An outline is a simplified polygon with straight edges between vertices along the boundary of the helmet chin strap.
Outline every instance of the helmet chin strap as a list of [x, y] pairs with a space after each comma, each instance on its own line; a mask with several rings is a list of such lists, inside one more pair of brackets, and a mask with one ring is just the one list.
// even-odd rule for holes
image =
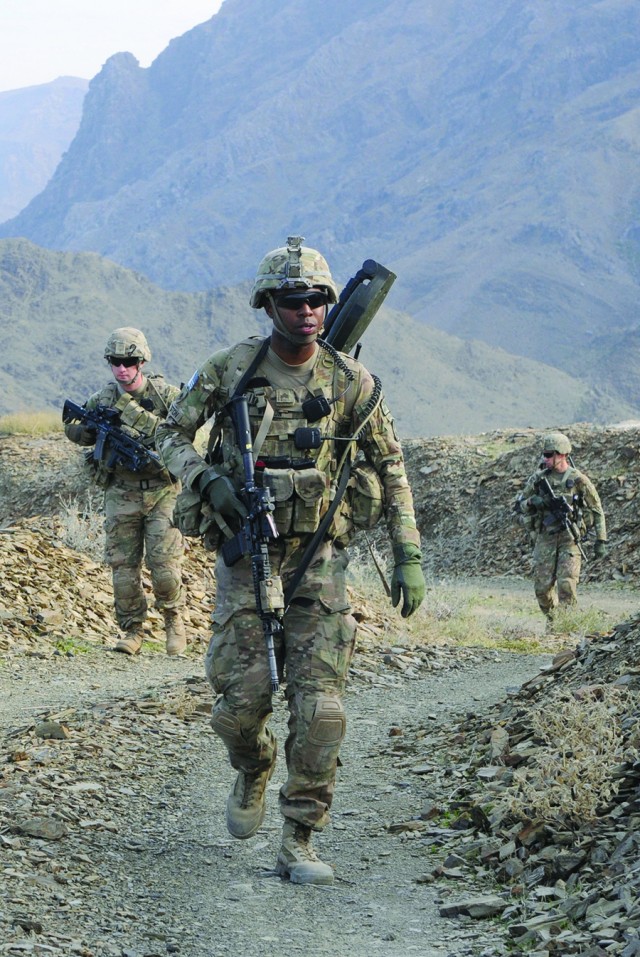
[[[294, 345], [306, 345], [314, 342], [318, 339], [319, 332], [306, 335], [292, 333], [288, 330], [283, 322], [278, 310], [275, 300], [270, 290], [267, 295], [273, 314], [271, 318], [275, 329], [286, 339]], [[325, 318], [326, 316], [326, 306], [325, 308]]]

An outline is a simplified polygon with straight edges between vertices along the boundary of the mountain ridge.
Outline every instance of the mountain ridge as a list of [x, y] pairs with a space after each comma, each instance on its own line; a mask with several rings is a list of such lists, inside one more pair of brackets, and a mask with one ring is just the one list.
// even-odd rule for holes
[[[636, 91], [640, 85], [640, 9], [632, 1], [552, 0], [543, 8], [535, 2], [455, 0], [430, 8], [415, 0], [322, 0], [283, 0], [274, 29], [267, 0], [226, 0], [215, 17], [173, 40], [146, 70], [130, 53], [115, 54], [90, 83], [79, 131], [45, 190], [15, 219], [0, 226], [0, 236], [18, 235], [55, 249], [95, 252], [144, 274], [162, 288], [198, 292], [248, 281], [261, 257], [295, 231], [326, 254], [338, 282], [345, 282], [354, 264], [373, 256], [398, 274], [388, 305], [444, 332], [552, 366], [638, 412], [640, 237], [640, 193], [636, 177], [640, 140]], [[546, 381], [533, 401], [545, 404]], [[595, 408], [597, 421], [606, 421], [608, 411]]]
[[[0, 240], [0, 311], [5, 319], [4, 349], [0, 361], [0, 414], [62, 407], [65, 397], [81, 402], [111, 375], [103, 360], [104, 343], [112, 329], [125, 324], [143, 328], [153, 351], [152, 371], [160, 371], [177, 384], [185, 382], [209, 354], [247, 336], [267, 334], [271, 326], [264, 313], [249, 308], [250, 283], [221, 287], [206, 293], [180, 293], [160, 289], [143, 276], [92, 253], [51, 252], [24, 240]], [[362, 360], [369, 369], [380, 376], [401, 436], [420, 436], [481, 430], [502, 426], [541, 426], [557, 420], [562, 409], [563, 420], [608, 422], [634, 417], [634, 408], [615, 395], [559, 371], [476, 341], [463, 341], [418, 322], [410, 316], [384, 306], [364, 335]], [[542, 391], [540, 380], [548, 380]]]
[[0, 92], [0, 222], [16, 215], [45, 187], [76, 132], [81, 118], [82, 104], [88, 84], [87, 80], [71, 76], [62, 76], [49, 83]]

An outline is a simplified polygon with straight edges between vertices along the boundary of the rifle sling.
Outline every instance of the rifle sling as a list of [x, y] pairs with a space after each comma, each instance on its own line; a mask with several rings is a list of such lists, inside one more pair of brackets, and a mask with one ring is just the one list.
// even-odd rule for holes
[[270, 344], [270, 338], [268, 337], [263, 340], [253, 359], [245, 371], [238, 383], [229, 397], [229, 401], [237, 395], [242, 395], [246, 388], [255, 371], [267, 352]]
[[313, 558], [318, 547], [324, 536], [345, 493], [351, 469], [351, 462], [347, 461], [342, 470], [334, 498], [304, 552], [300, 562], [293, 576], [284, 593], [285, 614], [294, 597], [297, 589]]

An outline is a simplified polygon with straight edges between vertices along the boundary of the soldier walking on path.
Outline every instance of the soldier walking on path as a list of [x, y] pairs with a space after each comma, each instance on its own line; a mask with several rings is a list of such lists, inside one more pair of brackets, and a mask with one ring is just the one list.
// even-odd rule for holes
[[[425, 592], [419, 538], [400, 444], [379, 383], [360, 363], [319, 339], [330, 303], [337, 301], [337, 289], [323, 256], [291, 236], [287, 246], [270, 252], [260, 264], [251, 295], [251, 307], [264, 308], [273, 325], [268, 339], [250, 339], [212, 355], [197, 371], [175, 401], [158, 432], [158, 446], [168, 467], [205, 500], [220, 526], [241, 529], [248, 510], [242, 457], [229, 416], [230, 401], [239, 393], [246, 395], [257, 484], [269, 489], [275, 505], [273, 516], [278, 534], [267, 543], [271, 572], [287, 589], [336, 492], [343, 449], [353, 446], [364, 455], [368, 472], [379, 488], [394, 558], [392, 601], [406, 618], [420, 606]], [[284, 747], [288, 774], [279, 794], [284, 823], [277, 871], [296, 883], [326, 884], [333, 880], [332, 868], [318, 858], [311, 844], [312, 831], [320, 831], [328, 824], [340, 747], [347, 726], [343, 698], [355, 641], [356, 623], [350, 612], [345, 579], [353, 518], [347, 498], [315, 550], [283, 614], [282, 627], [275, 636], [275, 658], [280, 680], [285, 679], [290, 730]], [[237, 777], [227, 802], [227, 827], [235, 838], [253, 837], [265, 817], [265, 790], [276, 765], [277, 742], [267, 723], [272, 712], [273, 686], [261, 620], [258, 616], [251, 561], [246, 555], [228, 566], [219, 551], [216, 566], [216, 593], [212, 637], [206, 658], [206, 673], [217, 695], [211, 724], [226, 746]], [[205, 462], [192, 445], [196, 432], [212, 416], [219, 441]]]
[[599, 496], [591, 480], [574, 466], [570, 458], [571, 444], [567, 436], [560, 432], [549, 432], [543, 438], [542, 465], [531, 475], [516, 502], [516, 510], [521, 514], [532, 545], [535, 593], [541, 610], [552, 623], [556, 607], [566, 607], [576, 604], [583, 552], [580, 540], [591, 527], [595, 530], [594, 554], [596, 559], [605, 558], [607, 537], [605, 517]]
[[[165, 468], [131, 471], [120, 464], [110, 467], [104, 461], [96, 463], [96, 480], [104, 487], [105, 533], [105, 560], [112, 568], [115, 613], [118, 624], [123, 633], [114, 649], [133, 656], [140, 651], [144, 636], [143, 624], [147, 616], [147, 602], [141, 581], [143, 556], [149, 569], [156, 603], [164, 618], [167, 655], [181, 654], [185, 649], [184, 602], [181, 569], [184, 553], [184, 539], [171, 520], [180, 485]], [[92, 411], [100, 407], [119, 412], [119, 427], [151, 450], [155, 450], [155, 434], [158, 423], [165, 418], [171, 402], [179, 392], [178, 388], [169, 384], [159, 375], [142, 373], [144, 364], [150, 360], [151, 354], [145, 335], [135, 328], [123, 327], [115, 330], [108, 339], [104, 354], [114, 379], [88, 399], [83, 408]], [[82, 423], [65, 424], [66, 436], [80, 446], [93, 446], [96, 442], [96, 431]]]

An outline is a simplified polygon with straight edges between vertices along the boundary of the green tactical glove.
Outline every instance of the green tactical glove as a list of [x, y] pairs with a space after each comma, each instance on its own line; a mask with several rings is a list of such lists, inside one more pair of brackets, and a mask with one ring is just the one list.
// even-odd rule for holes
[[596, 559], [602, 559], [606, 557], [607, 551], [607, 542], [603, 540], [597, 540], [594, 544], [594, 553]]
[[239, 518], [244, 521], [248, 514], [246, 507], [238, 497], [232, 483], [228, 477], [219, 475], [212, 467], [199, 474], [197, 481], [198, 489], [203, 497], [211, 506], [213, 510], [228, 518]]
[[82, 446], [89, 446], [95, 444], [97, 436], [96, 429], [85, 426], [83, 423], [65, 424], [65, 435], [73, 442]]
[[537, 510], [543, 508], [545, 504], [544, 499], [538, 495], [532, 495], [527, 501], [527, 507], [531, 510]]
[[416, 611], [424, 599], [425, 595], [425, 581], [421, 566], [421, 552], [416, 544], [399, 544], [393, 546], [393, 553], [395, 565], [391, 582], [391, 594], [392, 604], [394, 608], [398, 605], [402, 595], [403, 601], [401, 612], [402, 618], [407, 618]]

